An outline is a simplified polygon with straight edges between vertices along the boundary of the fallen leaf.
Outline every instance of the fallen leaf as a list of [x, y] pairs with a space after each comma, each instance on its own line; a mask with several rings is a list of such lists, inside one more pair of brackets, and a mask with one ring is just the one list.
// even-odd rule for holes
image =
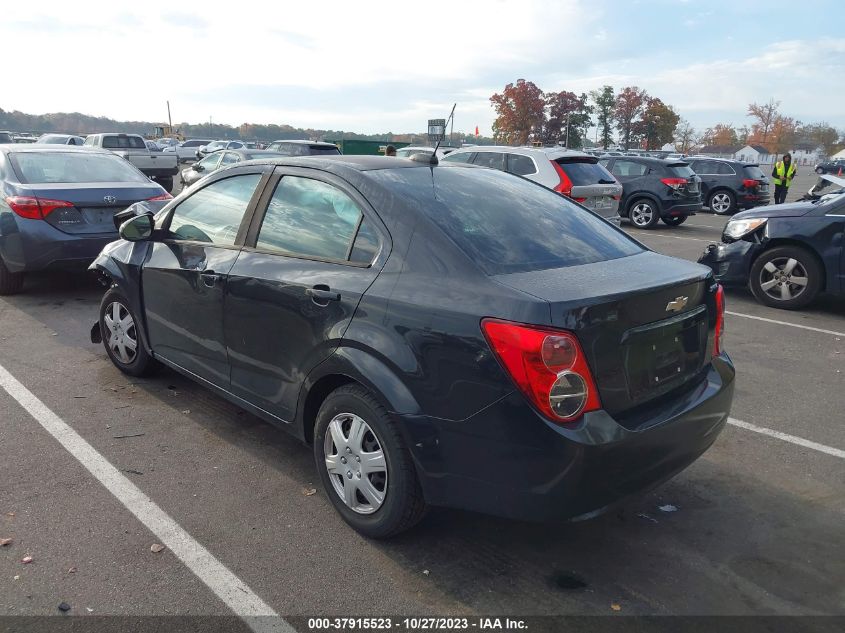
[[9, 517], [15, 517], [16, 515], [16, 513], [12, 511], [13, 512], [8, 512], [7, 515]]
[[19, 575], [15, 575], [12, 579], [16, 581], [20, 579], [20, 576]]
[[611, 608], [613, 611], [617, 611], [617, 612], [621, 610], [621, 606], [619, 604], [613, 603], [611, 604]]
[[425, 575], [430, 575], [430, 571], [427, 569], [426, 569], [421, 572]]
[[94, 610], [92, 608], [88, 607], [86, 607], [87, 612], [92, 613]]
[[315, 495], [317, 491], [316, 490], [315, 488], [304, 488], [301, 493], [305, 496], [310, 496]]
[[33, 562], [33, 557], [28, 555], [21, 559], [21, 562], [24, 564], [28, 564], [32, 562]]
[[13, 540], [12, 538], [4, 538], [0, 539], [0, 546], [7, 546], [11, 544], [12, 544]]
[[76, 567], [70, 567], [67, 573], [72, 574], [77, 572], [78, 571]]
[[63, 612], [66, 612], [71, 610], [71, 606], [65, 602], [62, 602], [58, 605], [58, 609]]
[[158, 553], [162, 552], [165, 548], [163, 545], [156, 543], [152, 545], [151, 544], [150, 551], [153, 553]]

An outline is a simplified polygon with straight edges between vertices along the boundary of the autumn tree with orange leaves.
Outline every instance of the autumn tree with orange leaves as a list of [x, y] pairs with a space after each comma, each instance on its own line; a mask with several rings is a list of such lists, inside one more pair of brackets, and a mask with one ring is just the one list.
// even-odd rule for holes
[[501, 94], [494, 94], [490, 99], [495, 109], [497, 117], [493, 124], [494, 138], [499, 142], [512, 145], [525, 145], [533, 138], [539, 139], [544, 126], [546, 102], [544, 92], [532, 82], [520, 78], [515, 84], [511, 83], [507, 85]]

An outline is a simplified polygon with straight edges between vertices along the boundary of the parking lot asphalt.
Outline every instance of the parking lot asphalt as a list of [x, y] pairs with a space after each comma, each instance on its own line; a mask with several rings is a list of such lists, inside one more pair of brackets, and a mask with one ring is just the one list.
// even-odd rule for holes
[[[616, 613], [666, 615], [845, 615], [845, 334], [845, 300], [823, 297], [807, 311], [787, 312], [762, 307], [745, 291], [729, 291], [726, 346], [738, 370], [733, 420], [707, 454], [673, 480], [595, 520], [559, 525], [526, 524], [455, 511], [435, 510], [415, 529], [389, 542], [367, 541], [344, 525], [320, 488], [309, 448], [168, 369], [149, 379], [129, 379], [112, 366], [102, 348], [87, 339], [103, 289], [83, 275], [55, 274], [30, 277], [24, 294], [0, 299], [0, 366], [121, 474], [115, 485], [140, 491], [210, 555], [275, 612], [283, 615], [472, 614], [543, 615]], [[0, 549], [0, 615], [58, 614], [57, 605], [66, 601], [74, 615], [229, 614], [231, 607], [209, 583], [208, 559], [149, 549], [163, 538], [99, 481], [68, 449], [70, 434], [60, 441], [36, 419], [38, 409], [7, 381], [0, 394], [0, 537], [14, 540]], [[703, 212], [680, 227], [642, 231], [622, 226], [655, 251], [693, 260], [719, 235], [726, 220]], [[815, 179], [805, 174], [796, 181], [790, 199], [806, 191]]]

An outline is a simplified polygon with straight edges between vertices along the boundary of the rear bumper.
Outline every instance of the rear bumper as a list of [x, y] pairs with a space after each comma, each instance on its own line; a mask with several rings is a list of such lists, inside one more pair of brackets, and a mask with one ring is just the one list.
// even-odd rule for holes
[[711, 446], [726, 423], [733, 397], [734, 367], [726, 355], [716, 359], [703, 378], [683, 394], [655, 409], [647, 418], [628, 428], [602, 410], [588, 414], [573, 428], [564, 428], [546, 421], [526, 405], [522, 396], [514, 393], [464, 421], [446, 421], [420, 416], [402, 416], [402, 430], [406, 432], [427, 501], [434, 505], [454, 507], [517, 519], [548, 521], [566, 519], [600, 511], [621, 499], [657, 485], [683, 470]]
[[702, 202], [700, 199], [693, 202], [670, 199], [662, 201], [662, 216], [665, 217], [669, 216], [674, 217], [693, 215], [702, 209]]
[[105, 245], [117, 239], [117, 232], [83, 235], [66, 234], [42, 220], [13, 219], [15, 226], [10, 226], [5, 215], [2, 219], [2, 234], [0, 234], [0, 255], [11, 272], [28, 272], [49, 269], [83, 269], [93, 261]]
[[742, 209], [750, 209], [758, 206], [762, 206], [770, 204], [771, 198], [769, 193], [755, 195], [751, 194], [742, 194], [737, 197], [737, 206]]
[[752, 263], [756, 254], [761, 247], [754, 243], [741, 240], [731, 243], [710, 244], [697, 262], [711, 268], [716, 279], [725, 286], [742, 286], [747, 284]]

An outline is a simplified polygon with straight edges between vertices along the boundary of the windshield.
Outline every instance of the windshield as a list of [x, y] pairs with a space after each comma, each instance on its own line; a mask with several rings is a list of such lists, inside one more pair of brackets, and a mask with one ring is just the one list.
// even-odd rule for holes
[[556, 193], [532, 182], [495, 170], [443, 166], [438, 168], [408, 168], [370, 171], [370, 176], [388, 187], [393, 193], [416, 200], [423, 211], [470, 258], [490, 275], [565, 267], [621, 258], [641, 252], [642, 248], [622, 231]]
[[124, 159], [112, 154], [107, 154], [80, 152], [43, 152], [20, 152], [9, 155], [22, 184], [65, 183], [126, 182], [150, 183], [145, 176]]

